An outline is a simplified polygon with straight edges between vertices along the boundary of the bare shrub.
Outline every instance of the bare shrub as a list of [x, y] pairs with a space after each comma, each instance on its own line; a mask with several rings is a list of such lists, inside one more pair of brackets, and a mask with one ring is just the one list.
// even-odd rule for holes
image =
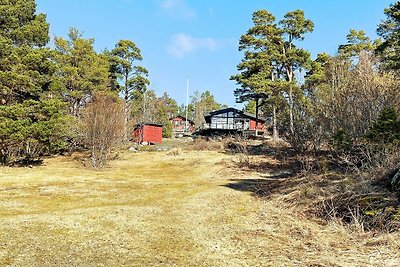
[[[327, 129], [331, 130], [332, 136], [341, 129], [346, 129], [346, 132], [353, 138], [358, 140], [367, 134], [373, 124], [379, 116], [381, 110], [385, 107], [396, 106], [400, 103], [400, 99], [398, 93], [398, 83], [395, 75], [391, 73], [382, 73], [376, 70], [377, 61], [373, 56], [367, 53], [360, 54], [358, 63], [354, 66], [344, 66], [342, 59], [336, 58], [327, 66], [327, 77], [328, 83], [332, 84], [328, 90], [322, 91], [319, 96], [322, 101], [322, 108], [326, 117]], [[338, 66], [343, 66], [341, 70]]]
[[287, 141], [296, 149], [302, 151], [318, 149], [321, 144], [329, 143], [341, 132], [356, 143], [361, 141], [369, 132], [385, 107], [398, 107], [400, 103], [400, 96], [398, 92], [399, 83], [395, 73], [378, 71], [379, 60], [370, 53], [360, 53], [356, 64], [341, 57], [332, 57], [324, 66], [324, 79], [321, 83], [304, 97], [300, 97], [294, 104], [294, 121], [295, 131], [287, 136]]
[[122, 142], [124, 126], [123, 106], [118, 97], [102, 93], [96, 93], [93, 97], [92, 102], [88, 104], [83, 111], [79, 126], [80, 131], [84, 145], [90, 150], [90, 163], [94, 168], [104, 167], [109, 157], [110, 151]]
[[223, 143], [225, 150], [229, 151], [229, 152], [237, 154], [237, 158], [239, 163], [239, 166], [244, 167], [249, 167], [251, 164], [251, 158], [249, 152], [248, 142], [244, 138], [237, 136], [238, 137], [234, 137], [225, 139]]
[[362, 176], [369, 175], [369, 181], [371, 177], [380, 177], [389, 170], [390, 170], [400, 162], [400, 148], [399, 144], [393, 143], [388, 144], [382, 143], [377, 143], [366, 142], [355, 145], [352, 145], [348, 150], [337, 152], [335, 156], [338, 165], [345, 168], [347, 172]]
[[341, 222], [362, 231], [371, 230], [382, 232], [391, 232], [399, 229], [400, 222], [398, 216], [399, 209], [396, 200], [383, 193], [362, 192], [362, 190], [357, 191], [353, 190], [344, 194], [332, 195], [329, 199], [325, 199], [319, 203], [316, 203], [317, 215], [330, 221]]
[[220, 151], [223, 147], [222, 143], [220, 141], [211, 139], [208, 140], [204, 138], [196, 138], [193, 142], [188, 145], [187, 149], [197, 151]]

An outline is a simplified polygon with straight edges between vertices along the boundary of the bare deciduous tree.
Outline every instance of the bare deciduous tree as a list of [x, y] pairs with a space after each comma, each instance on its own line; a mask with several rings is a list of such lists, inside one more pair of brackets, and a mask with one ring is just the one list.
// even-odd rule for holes
[[297, 131], [290, 136], [288, 141], [296, 147], [304, 148], [317, 148], [320, 144], [330, 142], [340, 131], [355, 142], [359, 142], [366, 136], [384, 108], [400, 106], [400, 97], [398, 93], [398, 82], [395, 75], [389, 72], [383, 72], [379, 70], [379, 61], [370, 53], [361, 52], [355, 61], [339, 57], [330, 58], [324, 66], [323, 78], [311, 95], [308, 91], [301, 97], [295, 100], [294, 121]]
[[107, 161], [111, 150], [117, 146], [122, 142], [124, 130], [124, 118], [123, 105], [117, 96], [106, 94], [96, 93], [93, 97], [92, 102], [88, 104], [85, 108], [80, 121], [80, 129], [85, 146], [89, 149], [91, 153], [90, 155], [91, 165], [96, 168], [104, 167]]

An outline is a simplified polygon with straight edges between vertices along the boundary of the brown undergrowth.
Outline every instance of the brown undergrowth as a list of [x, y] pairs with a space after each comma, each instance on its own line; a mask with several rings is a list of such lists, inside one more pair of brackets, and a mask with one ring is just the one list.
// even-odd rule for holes
[[257, 196], [267, 199], [277, 195], [286, 203], [297, 206], [305, 213], [325, 221], [337, 221], [352, 227], [356, 226], [365, 231], [371, 231], [377, 233], [383, 233], [396, 231], [400, 229], [400, 196], [388, 188], [386, 180], [382, 179], [383, 166], [372, 171], [372, 168], [362, 170], [343, 162], [343, 159], [333, 155], [327, 151], [316, 154], [297, 153], [288, 146], [283, 143], [276, 145], [270, 142], [248, 144], [244, 148], [241, 141], [231, 143], [228, 147], [230, 151], [237, 154], [236, 160], [233, 167], [238, 171], [246, 172], [250, 171], [258, 173], [260, 177], [256, 179], [235, 180], [230, 186], [236, 189], [253, 192]]
[[[301, 236], [301, 244], [295, 251], [309, 251], [298, 265], [303, 266], [398, 266], [400, 262], [399, 203], [397, 195], [389, 190], [376, 175], [374, 180], [367, 172], [352, 172], [349, 167], [339, 164], [339, 160], [326, 153], [321, 153], [317, 155], [301, 154], [297, 153], [284, 143], [276, 145], [270, 142], [253, 142], [246, 145], [245, 149], [229, 149], [230, 153], [236, 154], [235, 160], [227, 165], [231, 171], [237, 173], [237, 178], [231, 180], [227, 187], [244, 192], [249, 192], [266, 203], [266, 213], [276, 212], [277, 219], [289, 229], [296, 228], [292, 234]], [[324, 248], [331, 251], [331, 257], [326, 257], [323, 252]], [[245, 152], [246, 160], [242, 159]], [[370, 260], [364, 261], [364, 256]], [[311, 248], [317, 248], [318, 252]], [[236, 147], [231, 144], [230, 148]]]

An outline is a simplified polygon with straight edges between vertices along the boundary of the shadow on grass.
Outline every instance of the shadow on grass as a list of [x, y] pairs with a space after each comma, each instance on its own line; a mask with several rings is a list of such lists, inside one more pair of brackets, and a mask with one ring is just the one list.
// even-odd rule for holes
[[254, 196], [261, 197], [268, 197], [276, 193], [283, 193], [281, 192], [289, 193], [297, 190], [298, 183], [297, 179], [293, 179], [293, 174], [288, 172], [280, 172], [275, 174], [263, 177], [256, 179], [230, 179], [228, 183], [222, 186], [235, 190], [245, 192], [251, 192]]
[[5, 164], [5, 166], [13, 167], [18, 168], [24, 168], [28, 167], [31, 168], [39, 166], [42, 166], [44, 161], [43, 159], [36, 159], [34, 160], [22, 160]]
[[298, 173], [301, 171], [301, 166], [294, 156], [293, 150], [282, 147], [273, 147], [262, 144], [258, 145], [248, 145], [244, 151], [242, 144], [235, 142], [237, 143], [231, 143], [225, 153], [232, 155], [237, 155], [237, 161], [232, 162], [229, 168], [237, 171], [256, 172], [259, 178], [253, 179], [249, 178], [237, 179], [230, 179], [228, 183], [222, 186], [238, 191], [249, 192], [258, 197], [267, 197], [275, 193], [284, 192], [282, 191], [289, 192], [296, 190]]

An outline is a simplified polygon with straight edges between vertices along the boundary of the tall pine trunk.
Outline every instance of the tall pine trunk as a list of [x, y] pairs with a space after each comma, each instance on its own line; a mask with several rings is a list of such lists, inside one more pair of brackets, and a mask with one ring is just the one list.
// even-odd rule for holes
[[127, 99], [125, 99], [124, 102], [124, 129], [123, 138], [124, 142], [128, 141], [128, 132], [129, 116], [129, 106]]
[[273, 141], [276, 142], [278, 140], [279, 136], [277, 128], [277, 119], [276, 108], [274, 104], [273, 109]]
[[291, 66], [287, 68], [287, 73], [289, 84], [290, 82], [288, 94], [289, 100], [289, 118], [290, 128], [290, 132], [293, 136], [294, 132], [294, 121], [293, 110], [294, 108], [293, 93], [292, 83], [293, 79], [293, 70], [292, 66]]
[[129, 77], [127, 76], [129, 75], [128, 72], [125, 76], [125, 81], [124, 100], [124, 128], [123, 137], [123, 141], [126, 142], [128, 141], [128, 133], [129, 115], [129, 86], [128, 81]]
[[[278, 141], [279, 136], [277, 128], [277, 116], [276, 107], [274, 103], [273, 105], [273, 115], [272, 120], [273, 118], [273, 141], [276, 142]], [[275, 80], [275, 75], [273, 71], [271, 74], [271, 79], [273, 83]]]
[[256, 122], [255, 131], [255, 135], [258, 136], [258, 117], [259, 111], [258, 113], [259, 107], [259, 98], [256, 98]]
[[290, 132], [293, 136], [294, 132], [294, 120], [293, 111], [294, 107], [293, 100], [293, 94], [291, 85], [290, 84], [289, 95], [289, 112], [290, 128]]

